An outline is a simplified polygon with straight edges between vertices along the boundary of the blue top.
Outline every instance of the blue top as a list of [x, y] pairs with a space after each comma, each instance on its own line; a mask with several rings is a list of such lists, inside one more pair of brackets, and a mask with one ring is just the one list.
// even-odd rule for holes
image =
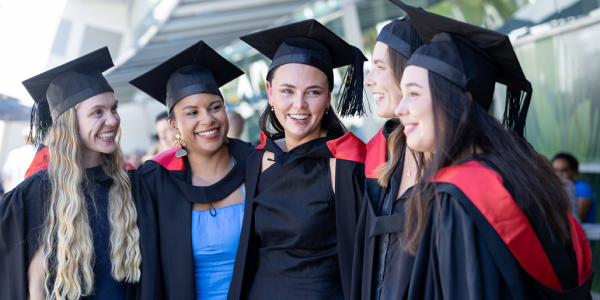
[[[207, 211], [192, 211], [192, 242], [194, 258], [194, 264], [196, 291], [196, 299], [226, 300], [233, 272], [234, 263], [239, 241], [244, 213], [244, 203], [240, 203], [233, 205]], [[240, 189], [245, 203], [245, 196], [243, 190], [240, 185]]]
[[588, 213], [583, 221], [585, 223], [594, 223], [596, 218], [596, 198], [594, 192], [592, 188], [586, 181], [582, 180], [577, 180], [574, 184], [578, 199], [579, 198], [587, 198], [591, 200], [592, 204], [590, 209]]

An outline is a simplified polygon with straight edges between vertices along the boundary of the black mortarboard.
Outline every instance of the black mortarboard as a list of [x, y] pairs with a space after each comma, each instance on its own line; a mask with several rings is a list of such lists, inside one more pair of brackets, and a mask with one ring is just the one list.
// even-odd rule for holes
[[37, 130], [36, 137], [31, 136], [35, 144], [40, 143], [48, 128], [57, 117], [70, 108], [83, 101], [98, 94], [109, 91], [115, 92], [101, 73], [114, 66], [113, 62], [107, 47], [104, 47], [33, 77], [22, 82], [25, 87], [36, 103], [32, 111], [31, 126]]
[[209, 93], [218, 95], [223, 97], [218, 88], [235, 79], [245, 73], [228, 61], [201, 40], [195, 44], [177, 54], [158, 66], [128, 82], [158, 101], [166, 105], [169, 113], [177, 102], [190, 95], [202, 93]]
[[410, 16], [405, 16], [404, 18], [392, 21], [383, 27], [376, 39], [376, 40], [384, 43], [404, 56], [410, 58], [414, 51], [423, 44], [418, 34], [409, 17]]
[[342, 116], [363, 115], [365, 111], [362, 101], [363, 87], [363, 65], [366, 58], [359, 49], [349, 44], [317, 21], [311, 19], [265, 30], [240, 37], [245, 42], [272, 60], [269, 72], [275, 68], [288, 63], [299, 63], [313, 66], [325, 73], [333, 83], [333, 69], [344, 66], [348, 66], [343, 89], [338, 101], [338, 111]]
[[[489, 110], [493, 96], [496, 81], [507, 86], [506, 108], [503, 121], [508, 128], [520, 136], [523, 136], [526, 116], [532, 93], [531, 85], [525, 77], [508, 36], [483, 28], [458, 21], [425, 11], [405, 4], [397, 0], [389, 0], [402, 9], [409, 15], [423, 42], [428, 43], [417, 50], [407, 64], [420, 66], [438, 74], [471, 93], [473, 97], [484, 109]], [[521, 91], [526, 91], [526, 95], [521, 107]]]

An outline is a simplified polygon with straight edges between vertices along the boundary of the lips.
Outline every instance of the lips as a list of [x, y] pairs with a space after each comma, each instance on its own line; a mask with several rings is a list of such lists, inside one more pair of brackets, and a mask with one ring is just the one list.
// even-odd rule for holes
[[373, 93], [374, 99], [378, 100], [384, 98], [385, 96], [385, 94], [381, 93]]
[[102, 140], [109, 140], [113, 138], [115, 136], [116, 132], [117, 131], [109, 131], [111, 132], [106, 132], [96, 135], [96, 137]]
[[308, 119], [308, 117], [311, 115], [305, 114], [290, 114], [289, 116], [294, 119], [297, 120], [302, 121]]
[[203, 131], [194, 133], [200, 137], [206, 139], [211, 139], [217, 137], [220, 130], [220, 128], [213, 128]]
[[418, 123], [407, 123], [409, 124], [404, 124], [404, 131], [402, 131], [406, 134], [414, 130], [418, 125]]

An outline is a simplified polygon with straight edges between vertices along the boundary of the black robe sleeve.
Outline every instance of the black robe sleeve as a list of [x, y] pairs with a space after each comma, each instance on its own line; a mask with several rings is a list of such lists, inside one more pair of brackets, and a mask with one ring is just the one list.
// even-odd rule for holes
[[27, 299], [28, 293], [27, 273], [31, 259], [38, 247], [38, 239], [39, 231], [43, 221], [43, 202], [46, 183], [45, 176], [46, 172], [42, 171], [30, 177], [4, 196], [0, 203], [0, 299], [9, 299], [22, 300]]
[[355, 241], [357, 234], [357, 226], [363, 202], [365, 187], [365, 173], [364, 164], [348, 160], [336, 159], [336, 166], [335, 198], [336, 216], [336, 224], [338, 248], [338, 255], [342, 286], [345, 299], [350, 299], [352, 284], [352, 269], [355, 247]]
[[136, 171], [132, 182], [134, 199], [136, 206], [138, 218], [138, 228], [140, 232], [140, 246], [142, 255], [141, 272], [140, 282], [136, 286], [137, 299], [143, 300], [150, 299], [163, 299], [162, 284], [159, 259], [159, 238], [158, 221], [153, 192], [154, 180], [155, 175], [151, 170], [154, 164], [145, 164]]
[[439, 300], [444, 299], [486, 300], [515, 299], [521, 300], [530, 299], [554, 300], [563, 299], [590, 299], [591, 277], [584, 283], [576, 288], [561, 292], [552, 289], [542, 284], [531, 276], [522, 268], [499, 236], [472, 203], [463, 195], [457, 196], [441, 192], [436, 200], [432, 201], [427, 218], [425, 230], [417, 251], [413, 269], [404, 272], [412, 272], [408, 292], [407, 299]]

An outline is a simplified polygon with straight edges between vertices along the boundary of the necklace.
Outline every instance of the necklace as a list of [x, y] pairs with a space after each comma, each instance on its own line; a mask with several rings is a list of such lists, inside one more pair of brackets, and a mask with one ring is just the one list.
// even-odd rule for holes
[[411, 169], [410, 164], [410, 160], [407, 156], [408, 159], [407, 162], [409, 170], [406, 175], [409, 177], [410, 177], [412, 172], [416, 170], [418, 168], [416, 168], [412, 170]]
[[[212, 185], [209, 183], [201, 177], [200, 176], [195, 174], [190, 167], [190, 171], [192, 175], [198, 179], [203, 183], [208, 185]], [[226, 174], [227, 173], [231, 170], [232, 164], [232, 160], [230, 160], [230, 162], [227, 168]]]

